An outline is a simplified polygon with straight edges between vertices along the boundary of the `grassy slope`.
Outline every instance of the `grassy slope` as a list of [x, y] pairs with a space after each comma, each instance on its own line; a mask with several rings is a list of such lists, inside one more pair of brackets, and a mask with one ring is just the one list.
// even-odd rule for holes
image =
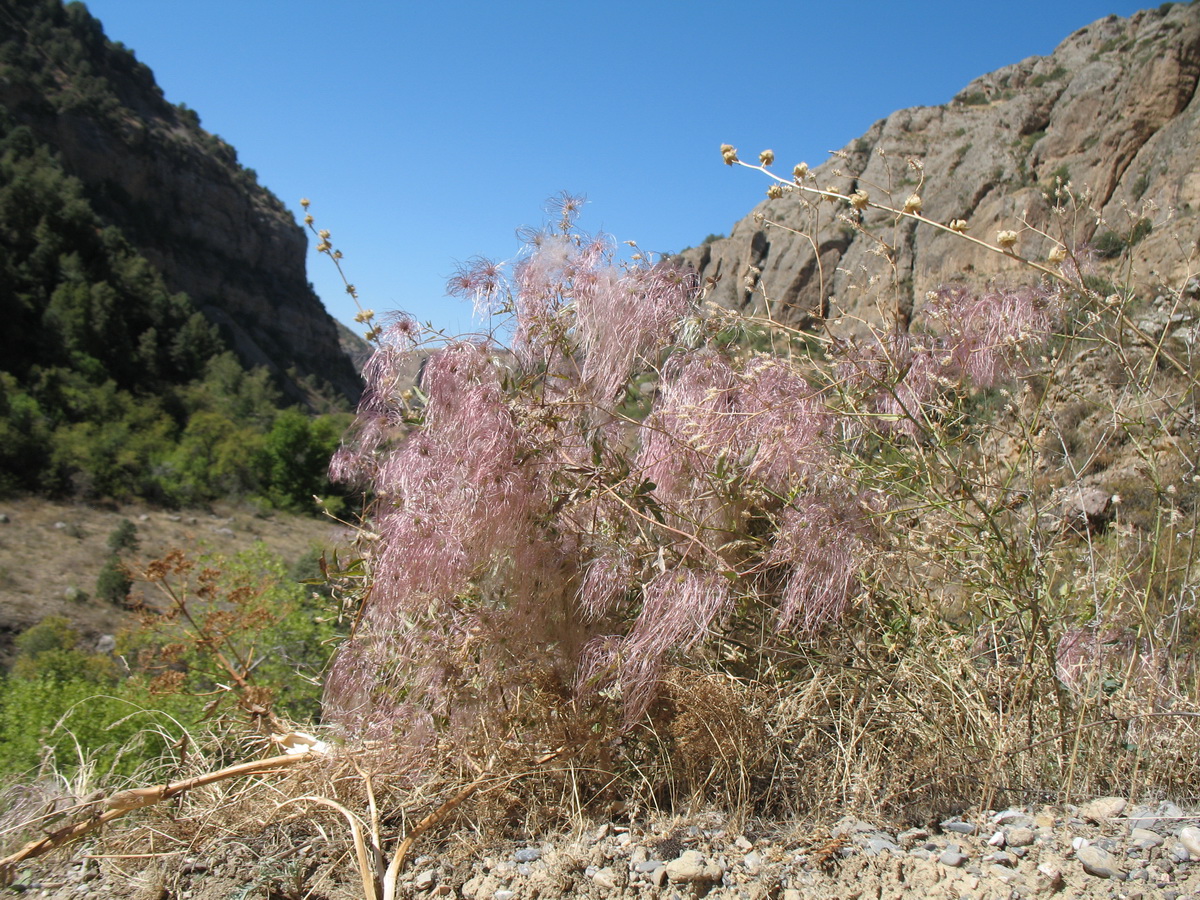
[[332, 521], [276, 511], [260, 516], [251, 507], [217, 504], [210, 510], [166, 511], [135, 503], [103, 507], [61, 503], [35, 498], [0, 501], [0, 512], [10, 520], [0, 526], [0, 665], [10, 664], [13, 636], [48, 615], [66, 615], [90, 640], [119, 629], [129, 614], [116, 606], [92, 597], [83, 602], [71, 601], [65, 594], [74, 586], [92, 596], [98, 574], [108, 556], [107, 537], [122, 519], [129, 519], [137, 526], [140, 549], [124, 557], [130, 561], [150, 561], [177, 547], [190, 553], [207, 551], [233, 553], [261, 540], [290, 565], [314, 546], [330, 547], [345, 539], [340, 528]]

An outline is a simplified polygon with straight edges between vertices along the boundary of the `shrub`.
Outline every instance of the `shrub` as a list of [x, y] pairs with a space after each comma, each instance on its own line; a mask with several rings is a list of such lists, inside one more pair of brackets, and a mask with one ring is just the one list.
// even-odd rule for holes
[[[892, 335], [839, 350], [833, 378], [811, 377], [787, 360], [747, 353], [727, 336], [736, 316], [698, 306], [694, 277], [660, 261], [617, 266], [610, 241], [574, 230], [575, 204], [567, 197], [558, 224], [530, 235], [529, 247], [506, 280], [502, 266], [480, 259], [458, 273], [449, 288], [488, 310], [510, 313], [511, 356], [497, 339], [450, 341], [427, 356], [419, 403], [396, 383], [402, 358], [417, 347], [418, 326], [402, 315], [385, 328], [366, 371], [367, 389], [354, 436], [334, 458], [333, 473], [366, 484], [378, 499], [374, 511], [370, 593], [356, 637], [340, 653], [327, 684], [329, 711], [359, 731], [424, 720], [471, 729], [486, 711], [506, 707], [531, 679], [592, 703], [619, 696], [626, 727], [639, 721], [656, 697], [670, 662], [719, 634], [743, 635], [770, 616], [777, 631], [812, 637], [839, 620], [862, 591], [859, 571], [878, 543], [873, 523], [886, 505], [877, 485], [846, 471], [841, 455], [844, 436], [926, 441], [954, 389], [1000, 383], [1019, 361], [1022, 345], [1048, 335], [1054, 296], [1038, 289], [945, 292], [936, 299], [943, 334]], [[658, 375], [654, 402], [644, 422], [623, 418], [619, 410], [630, 386], [647, 371]]]
[[[502, 732], [524, 746], [563, 746], [661, 797], [659, 777], [695, 784], [705, 759], [687, 685], [700, 673], [739, 681], [721, 703], [746, 715], [745, 734], [775, 734], [773, 769], [800, 805], [877, 804], [898, 812], [917, 795], [936, 810], [974, 790], [987, 805], [1014, 785], [1059, 792], [1114, 790], [1135, 777], [1175, 785], [1191, 765], [1169, 754], [1147, 761], [1154, 742], [1183, 747], [1195, 734], [1190, 719], [1143, 718], [1149, 684], [1187, 710], [1188, 665], [1176, 637], [1194, 626], [1182, 599], [1190, 564], [1146, 546], [1185, 527], [1173, 494], [1159, 488], [1137, 495], [1148, 514], [1128, 523], [1101, 510], [1076, 532], [1069, 512], [1086, 482], [1121, 447], [1148, 466], [1162, 483], [1175, 483], [1189, 452], [1168, 422], [1142, 405], [1193, 395], [1195, 377], [1170, 346], [1121, 343], [1135, 328], [1122, 293], [1098, 293], [1075, 237], [1019, 224], [1026, 241], [1045, 240], [1047, 260], [1023, 254], [1014, 229], [977, 244], [1028, 267], [1034, 277], [984, 285], [949, 285], [928, 295], [914, 322], [824, 339], [699, 303], [692, 275], [646, 257], [617, 265], [611, 242], [575, 229], [576, 202], [564, 196], [559, 221], [535, 232], [514, 265], [474, 259], [449, 285], [506, 324], [490, 336], [422, 346], [422, 329], [402, 313], [372, 331], [377, 343], [356, 425], [333, 460], [332, 473], [374, 495], [362, 540], [358, 623], [326, 679], [326, 712], [353, 734], [390, 739], [401, 729], [406, 752], [446, 737], [464, 753]], [[911, 187], [902, 202], [816, 191], [805, 166], [777, 180], [774, 197], [793, 195], [802, 213], [829, 198], [862, 214], [839, 222], [891, 253], [885, 229], [906, 219], [952, 234], [964, 227], [925, 219]], [[1097, 367], [1096, 346], [1111, 348], [1130, 390], [1110, 404], [1122, 430], [1093, 435], [1058, 414], [1081, 397], [1075, 366]], [[1088, 203], [1057, 184], [1048, 218], [1069, 223]], [[655, 747], [696, 745], [685, 769], [655, 768]], [[814, 779], [802, 760], [848, 755], [838, 780]], [[871, 279], [882, 309], [911, 292], [893, 275]], [[1121, 622], [1121, 658], [1090, 651], [1112, 633], [1091, 621]], [[401, 383], [407, 353], [426, 358], [419, 385]], [[739, 777], [753, 778], [761, 748], [751, 740]], [[1165, 674], [1113, 681], [1108, 676], [1123, 660], [1128, 672]], [[604, 791], [577, 768], [572, 789]], [[852, 727], [858, 746], [848, 750], [836, 737]], [[596, 748], [618, 734], [620, 757]], [[1083, 674], [1102, 666], [1103, 683]]]
[[118, 556], [114, 552], [106, 560], [97, 577], [95, 592], [97, 598], [116, 604], [121, 604], [125, 602], [132, 584], [128, 572]]
[[128, 519], [122, 519], [109, 535], [107, 541], [107, 547], [114, 554], [118, 554], [123, 551], [135, 551], [139, 545], [137, 534], [137, 526]]

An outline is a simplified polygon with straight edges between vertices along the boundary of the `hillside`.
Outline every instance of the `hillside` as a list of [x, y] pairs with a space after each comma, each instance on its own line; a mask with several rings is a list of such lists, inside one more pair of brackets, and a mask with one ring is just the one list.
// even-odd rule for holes
[[[910, 193], [919, 190], [925, 216], [942, 223], [963, 219], [972, 235], [991, 242], [999, 229], [1017, 229], [1020, 217], [1055, 236], [1064, 223], [1101, 259], [1119, 256], [1132, 236], [1136, 244], [1131, 262], [1149, 288], [1178, 285], [1194, 272], [1194, 252], [1179, 253], [1200, 238], [1200, 169], [1195, 149], [1200, 143], [1200, 104], [1195, 93], [1200, 70], [1200, 4], [1170, 4], [1123, 19], [1111, 15], [1072, 34], [1048, 57], [1032, 57], [973, 80], [948, 104], [899, 110], [874, 126], [813, 170], [815, 186], [851, 193], [858, 189], [901, 208]], [[744, 281], [751, 266], [758, 271], [775, 319], [807, 328], [845, 315], [841, 331], [856, 330], [855, 322], [920, 316], [920, 297], [945, 283], [964, 278], [1016, 273], [1017, 267], [955, 237], [911, 222], [901, 222], [891, 240], [900, 296], [882, 295], [859, 284], [879, 245], [863, 231], [891, 227], [887, 216], [874, 210], [855, 224], [828, 210], [810, 241], [807, 206], [795, 193], [764, 201], [734, 226], [729, 236], [683, 252], [683, 258], [706, 279], [719, 278], [709, 297], [728, 307], [766, 311]], [[1074, 198], [1067, 222], [1053, 218], [1050, 208], [1057, 179], [1070, 184]], [[1022, 249], [1037, 256], [1050, 242], [1025, 230]], [[920, 172], [906, 165], [909, 158], [921, 160]], [[783, 175], [797, 160], [780, 160]], [[749, 160], [760, 148], [745, 148]]]
[[353, 401], [361, 388], [352, 364], [339, 345], [335, 324], [309, 286], [305, 273], [306, 235], [281, 202], [257, 182], [256, 173], [239, 165], [235, 148], [203, 129], [195, 111], [166, 102], [150, 71], [129, 49], [106, 38], [101, 25], [80, 2], [64, 6], [55, 0], [10, 0], [0, 7], [0, 107], [12, 126], [26, 126], [37, 143], [47, 146], [105, 225], [112, 226], [161, 275], [169, 291], [185, 293], [246, 367], [266, 367], [292, 401], [309, 401], [315, 391], [326, 390]]

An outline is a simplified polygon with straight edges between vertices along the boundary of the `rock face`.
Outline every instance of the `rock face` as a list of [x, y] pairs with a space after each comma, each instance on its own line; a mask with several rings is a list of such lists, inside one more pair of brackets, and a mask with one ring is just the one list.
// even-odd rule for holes
[[81, 180], [95, 209], [161, 271], [171, 290], [186, 292], [248, 366], [265, 366], [275, 374], [292, 399], [302, 399], [323, 381], [346, 398], [355, 399], [361, 389], [353, 364], [339, 346], [336, 327], [307, 282], [305, 271], [306, 235], [276, 197], [258, 184], [254, 173], [239, 166], [234, 148], [201, 128], [196, 113], [166, 102], [149, 69], [124, 47], [106, 40], [99, 24], [80, 3], [65, 9], [54, 3], [14, 0], [0, 19], [0, 104], [16, 124], [30, 127], [38, 139], [56, 149], [67, 171]]
[[[1195, 98], [1200, 69], [1200, 5], [1173, 4], [1122, 19], [1112, 15], [1072, 34], [1049, 57], [1033, 57], [974, 80], [945, 106], [904, 109], [890, 115], [815, 170], [815, 187], [866, 191], [872, 199], [903, 208], [908, 195], [919, 190], [925, 217], [943, 223], [964, 219], [971, 235], [994, 243], [1001, 228], [1019, 231], [1018, 251], [1043, 260], [1053, 245], [1049, 238], [1021, 227], [1020, 218], [1076, 249], [1087, 243], [1103, 258], [1132, 244], [1135, 269], [1160, 283], [1177, 285], [1185, 277], [1186, 250], [1200, 234], [1197, 217], [1200, 206], [1200, 102]], [[944, 232], [867, 209], [861, 224], [892, 246], [896, 274], [886, 290], [868, 282], [865, 272], [880, 272], [879, 243], [855, 227], [846, 206], [808, 205], [793, 192], [764, 202], [735, 226], [730, 236], [684, 252], [681, 256], [706, 278], [719, 278], [708, 296], [725, 306], [765, 312], [763, 298], [746, 287], [747, 269], [759, 269], [773, 316], [789, 325], [807, 327], [844, 315], [844, 330], [897, 318], [902, 326], [920, 312], [920, 299], [932, 288], [967, 277], [1017, 275], [1018, 264]], [[1067, 180], [1079, 201], [1067, 216], [1050, 212], [1057, 179]], [[779, 163], [779, 174], [789, 178], [793, 161]], [[750, 161], [760, 148], [746, 148], [741, 157]], [[908, 165], [909, 158], [921, 161], [923, 171]]]

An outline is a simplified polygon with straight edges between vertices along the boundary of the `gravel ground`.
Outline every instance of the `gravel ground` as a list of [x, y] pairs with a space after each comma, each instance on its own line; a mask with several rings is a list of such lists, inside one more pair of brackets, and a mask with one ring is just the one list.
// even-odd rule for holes
[[[965, 900], [1001, 898], [1163, 898], [1169, 900], [1200, 897], [1200, 811], [1165, 802], [1134, 804], [1108, 796], [1079, 806], [1023, 808], [979, 812], [900, 832], [847, 816], [825, 831], [803, 833], [780, 826], [731, 828], [718, 813], [677, 820], [593, 825], [581, 833], [503, 846], [453, 861], [432, 847], [411, 862], [400, 880], [397, 895], [403, 898], [460, 898], [464, 900], [532, 900], [569, 897], [740, 900], [853, 900], [896, 897]], [[347, 866], [332, 870], [316, 846], [293, 862], [289, 872], [306, 872], [304, 879], [281, 875], [286, 865], [269, 874], [248, 843], [230, 842], [220, 858], [175, 856], [165, 863], [124, 860], [118, 865], [83, 859], [83, 851], [60, 859], [52, 881], [29, 878], [21, 885], [29, 897], [127, 897], [141, 900], [213, 900], [231, 898], [337, 900], [362, 896], [362, 886], [332, 878], [353, 871]]]

